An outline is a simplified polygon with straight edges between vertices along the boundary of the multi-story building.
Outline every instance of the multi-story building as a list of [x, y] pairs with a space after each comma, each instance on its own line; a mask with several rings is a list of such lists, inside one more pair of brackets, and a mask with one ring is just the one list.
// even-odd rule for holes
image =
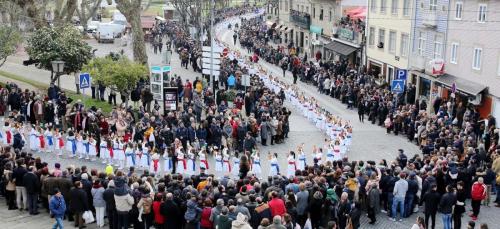
[[[424, 100], [430, 105], [436, 99], [439, 93], [436, 81], [443, 72], [443, 61], [446, 57], [446, 47], [449, 9], [449, 0], [416, 0], [416, 5], [414, 6], [415, 16], [413, 19], [411, 55], [410, 58], [410, 76], [408, 81], [416, 85], [416, 97], [419, 101]], [[432, 105], [427, 107], [432, 109]]]
[[500, 38], [500, 27], [498, 22], [500, 21], [500, 2], [493, 0], [450, 0], [450, 15], [448, 25], [448, 36], [446, 48], [445, 70], [446, 74], [437, 78], [441, 96], [448, 97], [451, 93], [450, 89], [454, 87], [456, 92], [455, 95], [459, 101], [472, 104], [478, 107], [482, 117], [484, 117], [491, 113], [499, 120], [500, 118], [500, 47], [497, 43]]
[[367, 59], [367, 68], [369, 73], [377, 78], [382, 82], [390, 82], [394, 77], [398, 69], [407, 70], [409, 65], [410, 55], [410, 44], [412, 36], [412, 18], [414, 15], [414, 4], [412, 0], [368, 0], [367, 25], [366, 29], [367, 33], [366, 51]]

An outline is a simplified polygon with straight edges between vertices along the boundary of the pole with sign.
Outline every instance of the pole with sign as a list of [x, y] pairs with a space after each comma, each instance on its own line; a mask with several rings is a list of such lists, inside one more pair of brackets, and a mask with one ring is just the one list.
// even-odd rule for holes
[[91, 87], [91, 83], [90, 74], [88, 73], [81, 73], [79, 77], [79, 87], [82, 91], [82, 94], [85, 95], [85, 89]]

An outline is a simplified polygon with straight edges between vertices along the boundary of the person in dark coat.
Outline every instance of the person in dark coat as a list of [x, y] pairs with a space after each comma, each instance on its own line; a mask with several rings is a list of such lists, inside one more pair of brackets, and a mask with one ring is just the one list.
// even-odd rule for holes
[[110, 180], [112, 181], [109, 181], [107, 189], [105, 190], [103, 194], [103, 198], [106, 204], [106, 214], [108, 218], [109, 224], [109, 229], [113, 229], [117, 227], [116, 218], [116, 208], [114, 196], [115, 187], [114, 180]]
[[458, 183], [457, 181], [456, 198], [456, 203], [453, 212], [453, 221], [454, 223], [453, 228], [461, 228], [462, 214], [466, 211], [465, 207], [466, 195], [464, 188], [464, 183], [463, 181], [459, 181]]
[[369, 224], [374, 224], [376, 221], [376, 216], [380, 210], [380, 192], [378, 188], [378, 186], [376, 182], [373, 182], [370, 190], [368, 196], [369, 202], [368, 213], [368, 217], [370, 220]]
[[[70, 193], [71, 189], [73, 186], [73, 184], [69, 176], [67, 171], [63, 171], [62, 174], [62, 178], [58, 179], [57, 182], [57, 186], [60, 190], [66, 203], [70, 203]], [[71, 210], [69, 207], [65, 209], [68, 216], [69, 221], [72, 221], [73, 219], [73, 215]]]
[[[425, 228], [432, 229], [430, 228], [434, 229], [435, 227], [435, 219], [438, 208], [438, 206], [440, 202], [440, 195], [437, 191], [437, 185], [433, 184], [430, 191], [424, 194], [422, 198], [422, 202], [424, 202], [425, 223]], [[431, 217], [432, 221], [432, 227], [429, 227], [429, 217]]]
[[87, 198], [88, 198], [86, 193], [83, 189], [83, 185], [80, 181], [76, 181], [74, 184], [74, 188], [70, 191], [70, 208], [73, 213], [74, 213], [75, 221], [75, 227], [81, 228], [85, 228], [84, 227], [83, 213], [89, 209], [88, 202]]
[[357, 229], [360, 228], [360, 219], [361, 215], [360, 204], [357, 202], [355, 202], [354, 207], [349, 214], [349, 216], [351, 220], [353, 228], [353, 229]]
[[165, 197], [165, 202], [162, 203], [160, 207], [160, 212], [165, 218], [164, 228], [167, 229], [174, 229], [181, 228], [182, 226], [183, 216], [181, 210], [178, 205], [177, 205], [173, 199], [173, 197], [172, 193], [167, 193]]
[[34, 172], [36, 171], [36, 167], [32, 166], [31, 168], [30, 166], [30, 171], [24, 175], [23, 179], [24, 187], [26, 188], [28, 203], [29, 214], [31, 215], [35, 215], [39, 214], [38, 209], [38, 196], [40, 192], [40, 181], [38, 177]]

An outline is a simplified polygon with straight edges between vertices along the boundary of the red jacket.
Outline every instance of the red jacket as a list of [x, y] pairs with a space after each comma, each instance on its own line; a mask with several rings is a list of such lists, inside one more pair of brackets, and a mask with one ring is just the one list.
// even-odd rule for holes
[[279, 198], [274, 198], [270, 201], [269, 201], [268, 205], [270, 209], [272, 217], [277, 216], [275, 215], [283, 216], [286, 212], [286, 208], [283, 200]]
[[201, 222], [200, 226], [204, 228], [212, 228], [212, 222], [210, 221], [211, 209], [210, 207], [206, 207], [202, 210], [201, 217]]
[[160, 208], [161, 202], [159, 201], [154, 201], [152, 206], [153, 208], [154, 218], [154, 222], [161, 225], [164, 224], [164, 217], [160, 212]]

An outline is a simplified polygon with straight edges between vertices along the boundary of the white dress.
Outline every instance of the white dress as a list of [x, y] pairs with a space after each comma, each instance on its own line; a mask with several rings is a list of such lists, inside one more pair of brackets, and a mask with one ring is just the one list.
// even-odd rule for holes
[[74, 157], [76, 154], [76, 141], [74, 136], [68, 136], [67, 138], [66, 145], [66, 149], [70, 155], [70, 157]]
[[334, 149], [332, 147], [328, 147], [327, 152], [326, 161], [333, 162], [335, 160], [334, 153]]
[[133, 149], [128, 147], [127, 147], [125, 151], [126, 161], [126, 163], [127, 167], [134, 166], [134, 167], [136, 166], [135, 153]]
[[163, 168], [164, 172], [171, 172], [173, 169], [173, 162], [170, 157], [169, 157], [167, 153], [166, 152], [163, 156], [164, 160], [164, 164]]
[[86, 139], [81, 142], [83, 142], [84, 150], [84, 154], [87, 158], [88, 157], [90, 150], [90, 145], [88, 140]]
[[230, 156], [226, 154], [226, 155], [223, 156], [223, 172], [226, 173], [231, 173], [231, 168], [230, 159], [229, 161], [230, 157]]
[[290, 177], [288, 178], [295, 176], [296, 167], [296, 163], [294, 157], [290, 155], [287, 160], [288, 161], [287, 170], [287, 177]]
[[84, 150], [83, 140], [81, 136], [76, 138], [76, 151], [80, 156], [81, 158], [85, 153], [85, 148]]
[[222, 172], [223, 170], [223, 163], [222, 156], [218, 154], [216, 155], [215, 156], [215, 171], [218, 172]]
[[337, 161], [342, 160], [341, 149], [340, 145], [334, 145], [333, 150], [334, 156], [334, 160]]
[[13, 140], [12, 138], [12, 134], [10, 126], [4, 126], [3, 131], [4, 136], [3, 137], [4, 142], [2, 142], [6, 145], [11, 144]]
[[236, 157], [234, 157], [233, 160], [232, 174], [236, 177], [239, 177], [239, 171], [240, 163], [240, 159]]
[[177, 162], [176, 173], [181, 174], [183, 174], [187, 167], [186, 161], [184, 157], [184, 153], [183, 153], [179, 150], [178, 149], [177, 156]]
[[318, 151], [315, 155], [315, 159], [316, 158], [318, 162], [317, 161], [318, 165], [322, 164], [322, 159], [323, 155], [322, 152]]
[[46, 130], [44, 134], [45, 135], [46, 151], [48, 152], [52, 152], [54, 149], [56, 144], [55, 143], [55, 139], [52, 132], [48, 130]]
[[107, 147], [107, 143], [106, 141], [102, 141], [100, 144], [100, 158], [103, 159], [108, 159], [110, 158], [109, 151]]
[[206, 154], [204, 153], [199, 153], [200, 163], [200, 169], [203, 168], [206, 170], [210, 169], [209, 168], [208, 162], [206, 158]]
[[306, 164], [306, 157], [304, 153], [302, 152], [303, 153], [299, 154], [298, 161], [299, 159], [298, 163], [298, 166], [297, 166], [299, 170], [305, 170]]
[[97, 151], [96, 146], [97, 142], [93, 139], [89, 141], [89, 150], [88, 155], [91, 156], [95, 156], [97, 155]]
[[124, 161], [125, 159], [125, 154], [123, 148], [124, 147], [123, 143], [119, 142], [113, 144], [114, 156], [115, 159], [120, 161]]
[[54, 148], [57, 152], [58, 150], [58, 155], [62, 155], [62, 154], [61, 150], [64, 149], [64, 142], [63, 138], [60, 133], [56, 133], [54, 137], [55, 141], [55, 145]]
[[273, 176], [278, 175], [280, 171], [279, 170], [279, 165], [277, 160], [278, 159], [273, 157], [270, 161], [270, 175]]
[[144, 144], [142, 150], [141, 163], [141, 167], [144, 168], [149, 168], [151, 163], [150, 159], [151, 155], [149, 154], [148, 150], [145, 146]]
[[30, 149], [32, 151], [37, 151], [38, 146], [37, 145], [37, 134], [36, 130], [32, 129], [29, 134], [29, 141], [30, 145], [29, 143]]
[[188, 156], [187, 169], [186, 173], [192, 175], [194, 175], [196, 171], [195, 159], [195, 155], [191, 152], [189, 152], [187, 156]]
[[154, 153], [151, 157], [151, 161], [152, 161], [150, 170], [153, 171], [155, 172], [153, 173], [158, 173], [156, 172], [160, 171], [160, 155], [156, 153]]
[[252, 169], [252, 173], [254, 173], [258, 178], [261, 174], [262, 172], [262, 170], [260, 162], [260, 158], [258, 156], [254, 156], [253, 159]]

